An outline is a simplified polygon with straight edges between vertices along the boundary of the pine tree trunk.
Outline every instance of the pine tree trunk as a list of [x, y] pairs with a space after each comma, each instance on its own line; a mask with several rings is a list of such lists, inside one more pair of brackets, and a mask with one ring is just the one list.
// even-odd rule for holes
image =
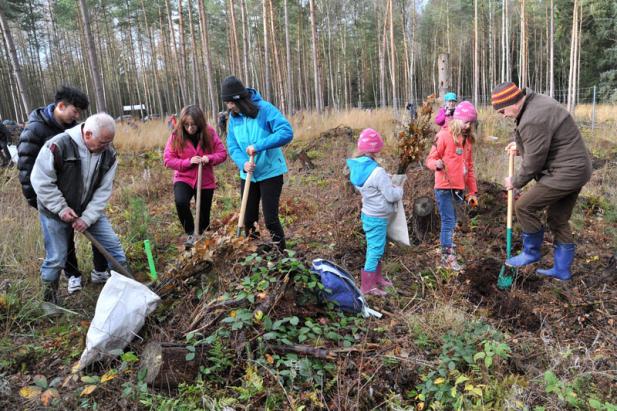
[[310, 14], [311, 27], [312, 51], [313, 69], [315, 98], [315, 107], [317, 112], [321, 113], [323, 109], [322, 107], [323, 101], [321, 97], [321, 82], [318, 67], [318, 41], [316, 27], [315, 13], [314, 0], [309, 0]]
[[206, 86], [208, 90], [210, 105], [209, 110], [211, 114], [210, 118], [214, 118], [218, 107], [215, 100], [215, 96], [213, 88], [213, 84], [211, 60], [209, 47], [208, 34], [208, 29], [206, 11], [204, 5], [204, 0], [199, 0], [200, 24], [200, 28], [202, 39], [202, 46], [206, 69], [206, 78], [207, 82]]
[[286, 61], [286, 98], [288, 106], [287, 109], [288, 114], [292, 113], [294, 109], [293, 93], [292, 86], [292, 70], [293, 70], [291, 58], [291, 53], [289, 33], [288, 6], [288, 1], [284, 0], [284, 15], [285, 37]]
[[22, 72], [14, 42], [12, 34], [10, 30], [8, 19], [6, 17], [1, 7], [0, 10], [0, 24], [6, 45], [10, 59], [16, 84], [20, 94], [22, 106], [25, 113], [28, 113], [30, 109], [29, 99], [22, 76]]

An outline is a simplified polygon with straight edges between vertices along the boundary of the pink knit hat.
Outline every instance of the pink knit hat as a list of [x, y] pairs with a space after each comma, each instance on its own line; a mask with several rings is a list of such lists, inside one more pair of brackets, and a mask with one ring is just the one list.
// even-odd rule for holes
[[384, 143], [382, 138], [378, 132], [372, 129], [368, 128], [361, 131], [357, 146], [358, 151], [365, 153], [376, 153], [380, 152], [383, 147]]
[[453, 116], [453, 119], [460, 120], [464, 122], [475, 122], [477, 119], [477, 114], [476, 110], [471, 102], [467, 101], [463, 101], [456, 106]]

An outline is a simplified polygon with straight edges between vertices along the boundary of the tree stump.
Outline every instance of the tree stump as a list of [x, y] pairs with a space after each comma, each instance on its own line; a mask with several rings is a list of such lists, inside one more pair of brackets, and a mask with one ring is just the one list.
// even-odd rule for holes
[[193, 382], [198, 374], [200, 365], [204, 363], [206, 358], [204, 346], [196, 347], [194, 359], [187, 361], [185, 356], [190, 352], [184, 344], [157, 342], [151, 342], [146, 345], [142, 354], [142, 365], [147, 371], [145, 382], [150, 385], [161, 388], [172, 388], [176, 387], [183, 382]]
[[412, 220], [412, 233], [415, 239], [419, 242], [423, 242], [427, 240], [429, 236], [437, 231], [438, 225], [438, 220], [435, 209], [433, 198], [426, 196], [415, 198], [413, 205], [413, 210], [411, 218]]
[[312, 161], [305, 150], [303, 149], [297, 154], [297, 158], [302, 164], [302, 168], [306, 170], [313, 170], [315, 167]]

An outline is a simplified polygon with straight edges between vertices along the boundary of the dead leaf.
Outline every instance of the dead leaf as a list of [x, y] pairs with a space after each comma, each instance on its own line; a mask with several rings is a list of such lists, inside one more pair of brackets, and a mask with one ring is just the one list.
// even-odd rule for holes
[[40, 398], [42, 403], [45, 407], [48, 407], [53, 399], [55, 398], [59, 398], [59, 393], [55, 388], [52, 388], [48, 389], [42, 393]]
[[266, 359], [269, 364], [273, 364], [274, 363], [274, 359], [272, 355], [268, 354], [266, 354]]
[[97, 385], [87, 385], [82, 391], [80, 394], [81, 397], [86, 396], [91, 394], [97, 387]]
[[80, 361], [77, 361], [71, 368], [71, 373], [73, 374], [77, 374], [79, 372], [80, 368]]
[[116, 378], [118, 374], [117, 370], [113, 369], [115, 370], [110, 370], [104, 374], [101, 378], [101, 383], [105, 383], [112, 380], [112, 379]]
[[38, 398], [42, 391], [41, 387], [35, 386], [29, 386], [25, 387], [22, 387], [19, 391], [19, 395], [24, 398], [31, 400]]

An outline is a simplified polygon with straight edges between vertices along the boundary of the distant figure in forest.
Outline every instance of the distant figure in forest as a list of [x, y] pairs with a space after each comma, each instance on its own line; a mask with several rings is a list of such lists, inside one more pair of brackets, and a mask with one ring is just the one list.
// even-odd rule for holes
[[172, 114], [167, 117], [167, 121], [166, 121], [168, 129], [171, 130], [175, 130], [175, 129], [177, 125], [177, 118], [175, 114]]
[[544, 237], [544, 226], [540, 215], [546, 210], [546, 222], [553, 235], [554, 253], [554, 267], [536, 270], [538, 274], [564, 281], [571, 279], [571, 266], [574, 259], [576, 247], [569, 222], [576, 201], [583, 186], [590, 180], [592, 173], [592, 164], [590, 156], [574, 118], [565, 108], [551, 97], [536, 93], [529, 89], [519, 89], [517, 85], [511, 82], [505, 82], [496, 86], [492, 93], [492, 106], [502, 116], [515, 120], [515, 141], [507, 145], [506, 150], [522, 157], [522, 163], [516, 175], [511, 178], [506, 177], [504, 184], [508, 190], [524, 188], [532, 179], [537, 182], [515, 202], [515, 213], [522, 230], [523, 249], [520, 254], [506, 260], [506, 265], [514, 267], [522, 267], [539, 261], [542, 256], [541, 248]]
[[10, 142], [11, 134], [8, 128], [4, 124], [0, 123], [0, 167], [5, 167], [11, 163], [11, 155], [8, 146]]
[[[166, 145], [164, 153], [164, 163], [166, 167], [174, 170], [173, 185], [176, 209], [181, 224], [186, 234], [185, 245], [187, 249], [192, 247], [195, 241], [194, 232], [200, 234], [207, 229], [210, 223], [210, 214], [214, 191], [217, 186], [213, 168], [227, 159], [227, 153], [225, 148], [214, 128], [208, 125], [203, 111], [194, 104], [183, 108], [180, 114], [180, 118]], [[201, 196], [199, 215], [199, 228], [195, 230], [193, 217], [190, 208], [190, 200], [197, 195], [198, 171], [200, 162], [202, 166]]]
[[[37, 196], [31, 184], [31, 173], [40, 150], [48, 140], [70, 128], [76, 126], [82, 112], [88, 109], [89, 103], [88, 97], [78, 89], [67, 86], [62, 86], [56, 92], [54, 102], [44, 107], [38, 108], [31, 112], [26, 126], [21, 134], [18, 147], [18, 160], [19, 178], [24, 196], [31, 207], [37, 208]], [[66, 236], [68, 254], [64, 271], [68, 281], [68, 294], [81, 290], [81, 273], [78, 268], [74, 239]], [[93, 258], [93, 269], [90, 276], [93, 282], [105, 282], [109, 275], [107, 271], [108, 264], [105, 258], [96, 247], [92, 246]]]
[[229, 115], [229, 111], [222, 111], [218, 113], [217, 118], [217, 125], [218, 133], [221, 138], [225, 138], [227, 134], [227, 124]]
[[282, 252], [286, 247], [285, 236], [279, 217], [279, 203], [284, 180], [283, 175], [288, 171], [282, 147], [293, 140], [293, 131], [290, 123], [276, 107], [263, 99], [257, 90], [245, 87], [241, 81], [233, 76], [224, 79], [221, 88], [221, 95], [230, 113], [227, 131], [227, 143], [230, 156], [240, 170], [241, 186], [241, 194], [246, 183], [247, 172], [253, 171], [244, 224], [246, 236], [257, 237], [255, 227], [259, 214], [259, 206], [261, 202], [266, 227], [272, 236], [272, 240]]
[[444, 100], [445, 104], [440, 108], [438, 113], [435, 119], [435, 123], [439, 126], [442, 127], [448, 123], [452, 117], [454, 113], [456, 105], [457, 99], [456, 93], [451, 92], [445, 93]]
[[406, 110], [408, 111], [410, 117], [410, 121], [414, 121], [415, 120], [417, 116], [416, 107], [415, 103], [411, 102], [408, 102], [406, 106]]

